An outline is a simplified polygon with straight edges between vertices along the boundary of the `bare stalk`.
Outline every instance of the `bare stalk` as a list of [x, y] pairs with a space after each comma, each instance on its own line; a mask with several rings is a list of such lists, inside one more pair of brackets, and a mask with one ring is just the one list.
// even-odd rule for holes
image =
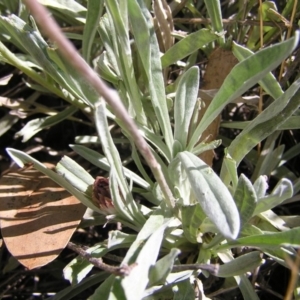
[[[86, 247], [81, 247], [71, 242], [70, 241], [67, 245], [68, 248], [87, 260], [96, 267], [108, 272], [114, 274], [122, 276], [127, 276], [130, 272], [137, 264], [135, 263], [129, 266], [125, 265], [119, 266], [113, 266], [103, 263], [102, 258], [98, 258], [94, 257], [86, 251]], [[187, 264], [183, 265], [174, 265], [171, 272], [180, 272], [188, 270], [199, 270], [199, 269], [207, 271], [213, 275], [217, 277], [219, 270], [219, 264]], [[115, 255], [107, 254], [106, 253], [105, 257], [112, 260], [118, 261], [122, 261], [123, 259]]]
[[154, 176], [162, 191], [169, 207], [173, 210], [175, 207], [175, 200], [161, 170], [161, 166], [156, 160], [151, 151], [147, 143], [138, 130], [137, 126], [127, 112], [117, 93], [106, 85], [101, 79], [79, 54], [71, 42], [65, 37], [57, 23], [50, 15], [46, 8], [35, 0], [23, 0], [26, 5], [30, 10], [36, 21], [44, 33], [57, 45], [60, 52], [73, 66], [91, 85], [105, 100], [112, 108], [116, 117], [122, 121], [131, 136], [140, 152], [147, 162], [152, 171]]
[[299, 276], [300, 258], [300, 249], [298, 249], [297, 255], [295, 261], [292, 261], [292, 259], [288, 257], [285, 259], [287, 263], [291, 270], [291, 274], [287, 290], [285, 295], [284, 300], [291, 300], [293, 297], [294, 290], [296, 286], [297, 281]]
[[130, 266], [125, 265], [121, 266], [112, 266], [104, 263], [101, 258], [98, 258], [94, 257], [83, 248], [71, 242], [70, 241], [67, 245], [68, 248], [87, 260], [96, 267], [104, 271], [120, 276], [127, 276], [129, 275], [132, 268], [136, 266], [136, 264], [134, 264]]
[[[211, 24], [211, 19], [207, 18], [175, 18], [174, 17], [173, 22], [179, 24]], [[258, 20], [242, 20], [226, 19], [222, 19], [222, 22], [224, 26], [236, 25], [237, 24], [243, 26], [250, 26], [248, 25], [255, 26], [260, 26], [260, 21]], [[263, 21], [263, 26], [275, 27], [279, 27], [283, 29], [286, 28], [293, 28], [294, 26], [291, 22], [290, 24], [283, 22], [282, 22]]]

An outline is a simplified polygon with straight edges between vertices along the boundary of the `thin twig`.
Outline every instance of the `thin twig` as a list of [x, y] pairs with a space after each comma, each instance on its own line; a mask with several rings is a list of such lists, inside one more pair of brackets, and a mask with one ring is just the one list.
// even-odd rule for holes
[[[219, 268], [219, 264], [184, 264], [182, 265], [174, 265], [172, 269], [172, 272], [179, 272], [187, 270], [199, 270], [199, 269], [208, 271], [210, 273], [215, 276], [219, 275], [218, 274]], [[118, 256], [114, 255], [108, 253], [108, 254], [105, 255], [105, 258], [115, 261], [120, 262], [122, 262], [123, 258]]]
[[[93, 257], [90, 253], [86, 252], [85, 248], [79, 246], [69, 241], [67, 247], [89, 261], [92, 264], [96, 267], [103, 270], [116, 275], [123, 276], [127, 276], [130, 272], [137, 264], [133, 264], [129, 266], [125, 265], [119, 266], [113, 266], [103, 263], [103, 259]], [[182, 265], [174, 265], [171, 272], [179, 272], [189, 270], [205, 270], [217, 277], [219, 269], [219, 264], [184, 264]], [[120, 257], [113, 255], [108, 254], [104, 256], [109, 259], [120, 261]]]
[[264, 281], [265, 282], [261, 282], [261, 283], [256, 285], [256, 287], [263, 291], [275, 296], [276, 297], [279, 299], [284, 299], [282, 295], [271, 288], [267, 286], [269, 285]]
[[300, 67], [300, 49], [299, 47], [296, 51], [295, 49], [293, 61], [288, 66], [284, 76], [280, 82], [281, 86], [285, 86], [291, 77], [292, 76], [299, 72], [300, 70], [299, 65]]
[[68, 33], [72, 32], [79, 33], [83, 33], [84, 29], [84, 26], [69, 26], [71, 27], [66, 27], [60, 28], [62, 32], [66, 32]]
[[104, 263], [102, 259], [100, 258], [93, 257], [90, 253], [86, 252], [83, 248], [71, 242], [70, 241], [67, 245], [68, 248], [87, 260], [96, 267], [109, 273], [114, 274], [120, 276], [127, 276], [129, 275], [132, 268], [136, 266], [136, 264], [133, 264], [129, 266], [128, 265], [116, 266], [112, 266]]
[[[295, 0], [294, 3], [291, 18], [291, 22], [292, 24], [295, 19], [296, 13], [297, 12], [298, 0]], [[283, 60], [281, 64], [280, 72], [278, 77], [279, 81], [281, 81], [284, 71], [286, 64], [286, 60]], [[286, 39], [289, 39], [291, 36], [292, 32], [292, 28], [290, 27], [287, 32]]]
[[296, 286], [297, 281], [299, 276], [300, 260], [300, 249], [298, 249], [297, 255], [295, 261], [292, 261], [292, 259], [288, 257], [286, 257], [286, 262], [290, 268], [291, 270], [291, 274], [287, 290], [285, 295], [284, 300], [288, 300], [292, 299], [294, 290]]
[[[185, 24], [211, 24], [211, 19], [207, 18], [174, 18], [173, 21], [176, 25], [176, 23]], [[250, 26], [248, 25], [255, 26], [260, 26], [260, 24], [259, 20], [239, 20], [223, 19], [222, 22], [224, 26], [226, 26], [238, 24], [242, 26]], [[292, 26], [287, 26], [287, 24], [283, 22], [282, 22], [263, 21], [263, 26], [276, 27], [286, 28]]]
[[105, 84], [98, 75], [84, 60], [79, 54], [73, 45], [64, 35], [61, 31], [59, 26], [42, 5], [35, 0], [23, 0], [26, 5], [27, 6], [44, 33], [57, 45], [60, 52], [99, 94], [112, 108], [116, 117], [120, 119], [126, 127], [127, 131], [131, 136], [140, 152], [147, 162], [165, 197], [166, 202], [171, 209], [175, 209], [175, 200], [161, 170], [161, 166], [156, 160], [143, 136], [142, 136], [133, 120], [129, 115], [127, 111], [116, 92]]

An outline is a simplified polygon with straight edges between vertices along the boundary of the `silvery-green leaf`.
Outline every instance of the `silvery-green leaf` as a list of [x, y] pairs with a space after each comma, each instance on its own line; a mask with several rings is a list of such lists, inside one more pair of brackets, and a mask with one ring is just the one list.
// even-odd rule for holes
[[[179, 142], [184, 150], [186, 147], [189, 130], [190, 122], [194, 109], [197, 100], [199, 85], [199, 71], [198, 67], [192, 67], [182, 75], [180, 79], [177, 87], [175, 100], [174, 105], [174, 139]], [[176, 153], [173, 154], [176, 155]]]
[[293, 196], [293, 186], [290, 180], [283, 178], [277, 184], [270, 195], [267, 196], [260, 199], [257, 204], [254, 214], [255, 215], [273, 208], [274, 207], [275, 207], [287, 199]]
[[[234, 67], [224, 81], [221, 87], [209, 106], [193, 134], [189, 142], [188, 149], [192, 149], [198, 141], [202, 133], [223, 109], [228, 104], [241, 95], [260, 80], [267, 74], [281, 63], [295, 48], [298, 44], [299, 38], [299, 33], [295, 31], [295, 36], [292, 38], [278, 44], [260, 50], [251, 56], [241, 62]], [[232, 156], [239, 164], [240, 158], [239, 159], [229, 151]], [[292, 95], [288, 94], [290, 99]], [[240, 143], [239, 146], [244, 145]]]
[[239, 233], [240, 225], [240, 217], [235, 203], [230, 193], [219, 177], [214, 172], [214, 171], [199, 158], [189, 152], [183, 152], [178, 154], [178, 156], [186, 173], [196, 198], [209, 219], [215, 224], [218, 229], [226, 238], [235, 239]]
[[[225, 173], [228, 174], [227, 179], [227, 180], [222, 182], [224, 182], [225, 185], [229, 186], [230, 182], [231, 182], [233, 189], [234, 190], [235, 190], [238, 183], [238, 178], [236, 161], [233, 159], [232, 158], [228, 152], [226, 148], [225, 150], [225, 154], [223, 162], [224, 169], [226, 170]], [[223, 180], [222, 175], [221, 178]]]
[[175, 258], [180, 254], [180, 250], [178, 249], [171, 249], [170, 253], [169, 253], [162, 258], [156, 262], [154, 266], [150, 268], [149, 273], [149, 282], [148, 286], [152, 286], [158, 284], [164, 284], [166, 278], [172, 270], [174, 263]]
[[267, 177], [263, 175], [262, 175], [258, 177], [254, 183], [253, 186], [255, 190], [257, 197], [258, 200], [263, 197], [264, 197], [268, 188]]
[[[241, 276], [234, 276], [234, 278], [238, 285], [240, 290], [241, 290], [243, 297], [243, 299], [259, 300], [258, 296], [250, 282], [248, 278], [244, 275], [239, 275]], [[227, 251], [228, 252], [222, 252], [218, 253], [218, 255], [222, 260], [224, 263], [228, 263], [234, 260], [233, 256], [232, 256], [231, 252]]]
[[234, 196], [235, 201], [238, 209], [240, 213], [240, 216], [242, 225], [246, 224], [248, 221], [252, 216], [256, 206], [257, 197], [253, 186], [251, 182], [245, 175], [241, 174], [240, 178], [239, 178], [237, 187]]
[[245, 274], [246, 272], [254, 270], [257, 267], [262, 264], [263, 261], [261, 257], [261, 253], [259, 251], [255, 251], [243, 255], [220, 266], [219, 269], [217, 277], [228, 277]]
[[295, 247], [300, 247], [299, 233], [300, 235], [300, 226], [283, 232], [278, 232], [261, 234], [240, 238], [234, 241], [231, 241], [216, 248], [216, 251], [221, 251], [228, 248], [238, 247], [242, 246], [263, 247], [272, 247], [279, 248], [284, 245]]
[[87, 173], [81, 174], [86, 177], [85, 181], [82, 181], [83, 178], [80, 179], [76, 178], [72, 178], [73, 182], [68, 182], [64, 177], [49, 169], [44, 165], [29, 155], [21, 151], [10, 148], [7, 148], [6, 151], [17, 164], [22, 167], [27, 163], [32, 164], [34, 168], [41, 172], [47, 176], [59, 185], [65, 188], [68, 192], [74, 196], [79, 200], [85, 205], [95, 211], [101, 212], [92, 202], [87, 196], [86, 194], [78, 190], [75, 186], [79, 183], [83, 191], [88, 189], [88, 184], [86, 184], [86, 188], [84, 188], [84, 182], [90, 182], [90, 175]]
[[[136, 257], [134, 261], [137, 265], [132, 269], [129, 275], [123, 278], [121, 284], [128, 299], [141, 299], [144, 292], [149, 282], [149, 278], [148, 274], [151, 266], [155, 265], [156, 260], [160, 249], [164, 234], [164, 231], [167, 226], [168, 222], [167, 221], [150, 235], [150, 236], [145, 242], [142, 248]], [[139, 234], [137, 240], [139, 240]]]
[[[279, 97], [283, 92], [281, 87], [279, 83], [274, 76], [270, 71], [263, 79], [259, 81], [259, 83], [263, 88], [264, 91], [270, 95], [275, 99]], [[251, 50], [236, 43], [233, 43], [233, 48], [232, 46], [233, 54], [239, 59], [237, 60], [241, 61], [254, 54]]]
[[192, 243], [201, 243], [202, 241], [199, 228], [201, 224], [205, 218], [205, 216], [203, 216], [203, 212], [199, 204], [195, 204], [197, 205], [182, 206], [181, 208], [182, 216], [182, 225], [184, 232], [184, 234], [188, 240]]

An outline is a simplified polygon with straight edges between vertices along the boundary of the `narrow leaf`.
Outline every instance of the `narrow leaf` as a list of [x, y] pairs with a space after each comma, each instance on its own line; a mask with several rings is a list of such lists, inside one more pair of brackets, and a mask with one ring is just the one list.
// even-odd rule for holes
[[126, 202], [126, 207], [124, 208], [131, 217], [130, 219], [137, 225], [143, 225], [145, 221], [144, 217], [139, 210], [134, 200], [130, 191], [127, 183], [124, 177], [121, 159], [109, 131], [105, 109], [105, 105], [104, 101], [100, 101], [96, 107], [95, 112], [95, 118], [97, 130], [102, 144], [103, 150], [108, 161], [110, 165], [111, 173], [113, 167], [115, 170], [114, 175], [117, 181], [118, 187], [116, 193], [121, 194]]
[[[129, 17], [132, 27], [133, 33], [136, 39], [136, 43], [149, 83], [149, 91], [151, 98], [152, 105], [164, 136], [165, 142], [169, 151], [168, 156], [169, 160], [171, 157], [173, 141], [173, 137], [165, 93], [165, 87], [161, 64], [160, 57], [160, 52], [157, 39], [155, 33], [151, 15], [148, 9], [145, 5], [144, 1], [140, 0], [128, 0], [128, 7]], [[148, 45], [146, 48], [144, 44]]]
[[[113, 31], [110, 33], [115, 53], [117, 53], [116, 58], [118, 64], [121, 77], [125, 84], [126, 92], [129, 96], [130, 100], [128, 103], [128, 110], [132, 117], [136, 118], [138, 122], [144, 125], [146, 124], [146, 120], [144, 110], [142, 105], [141, 96], [134, 73], [133, 64], [133, 60], [131, 48], [128, 27], [128, 11], [129, 5], [125, 1], [120, 2], [116, 0], [105, 1], [106, 8], [110, 23], [110, 25]], [[141, 27], [144, 24], [140, 24]], [[141, 32], [144, 32], [142, 28]]]
[[87, 5], [88, 5], [87, 11], [86, 22], [84, 29], [83, 35], [82, 46], [82, 54], [84, 59], [90, 64], [90, 60], [92, 45], [93, 44], [97, 29], [103, 10], [104, 1], [102, 0], [100, 1], [88, 1]]
[[[93, 164], [101, 169], [108, 171], [110, 170], [110, 166], [107, 160], [104, 156], [93, 150], [84, 146], [80, 145], [70, 145], [70, 146], [74, 151]], [[129, 179], [132, 179], [132, 181], [141, 187], [149, 191], [151, 187], [150, 184], [135, 173], [128, 169], [124, 167], [123, 166], [123, 171], [125, 176]]]
[[256, 206], [257, 199], [255, 191], [253, 186], [250, 181], [245, 175], [241, 174], [240, 178], [239, 178], [237, 187], [234, 196], [235, 201], [240, 214], [241, 222], [242, 225], [245, 225], [252, 216]]
[[228, 152], [236, 161], [238, 165], [247, 153], [260, 142], [267, 137], [273, 132], [292, 115], [294, 111], [298, 108], [300, 101], [300, 92], [297, 92], [300, 86], [300, 78], [294, 82], [286, 92], [269, 106], [248, 125], [234, 140], [228, 148]]
[[221, 45], [225, 43], [225, 39], [224, 35], [225, 33], [223, 29], [222, 13], [221, 8], [221, 2], [218, 0], [205, 0], [205, 5], [207, 9], [208, 14], [211, 19], [213, 31], [218, 33], [220, 36], [218, 39], [218, 40]]
[[240, 221], [238, 210], [230, 193], [219, 177], [215, 174], [213, 170], [201, 160], [199, 158], [188, 152], [183, 152], [178, 154], [178, 156], [186, 173], [194, 193], [203, 210], [211, 221], [215, 224], [218, 229], [226, 238], [235, 239], [239, 233]]
[[149, 282], [148, 286], [151, 286], [159, 284], [165, 284], [165, 281], [167, 277], [170, 273], [173, 267], [174, 263], [174, 261], [179, 254], [180, 254], [180, 250], [176, 249], [171, 249], [170, 253], [169, 253], [155, 263], [155, 266], [151, 267], [149, 271]]
[[[263, 261], [261, 257], [261, 253], [258, 251], [254, 251], [247, 254], [245, 254], [231, 261], [219, 266], [219, 270], [217, 276], [220, 277], [230, 277], [244, 274], [249, 271], [252, 271], [260, 265], [261, 265]], [[222, 255], [221, 258], [222, 260]]]
[[64, 156], [57, 165], [56, 168], [57, 173], [64, 177], [65, 179], [71, 183], [76, 188], [80, 191], [85, 193], [88, 186], [92, 185], [94, 181], [94, 178], [83, 168], [70, 158], [66, 156]]
[[267, 181], [267, 177], [262, 175], [256, 179], [256, 180], [253, 185], [254, 188], [257, 196], [258, 201], [259, 200], [263, 197], [264, 197], [269, 186], [268, 187]]
[[[270, 72], [264, 78], [259, 81], [259, 83], [265, 92], [267, 93], [275, 99], [279, 98], [283, 93], [283, 91], [279, 83], [276, 79], [274, 75]], [[254, 54], [254, 52], [253, 52], [247, 48], [240, 45], [234, 42], [233, 45], [233, 53], [237, 58], [240, 62], [241, 61]]]
[[[33, 164], [34, 168], [46, 175], [55, 182], [59, 185], [65, 188], [68, 192], [74, 196], [79, 200], [86, 206], [101, 213], [101, 211], [92, 203], [90, 198], [88, 198], [86, 194], [81, 192], [77, 189], [70, 183], [61, 176], [48, 168], [43, 164], [38, 161], [27, 154], [21, 151], [10, 148], [6, 148], [7, 152], [12, 158], [20, 167], [24, 167], [25, 164]], [[87, 185], [85, 190], [89, 189]]]
[[188, 240], [192, 243], [201, 243], [202, 241], [199, 228], [205, 217], [204, 215], [203, 217], [203, 212], [199, 204], [195, 204], [197, 205], [183, 206], [181, 207], [182, 217], [182, 225], [184, 232], [184, 234]]
[[219, 37], [211, 31], [207, 29], [202, 29], [198, 31], [190, 34], [170, 48], [161, 58], [162, 67], [165, 68], [190, 55], [199, 49], [203, 47], [209, 43], [214, 41]]
[[[212, 101], [195, 131], [192, 136], [188, 148], [192, 149], [197, 142], [202, 133], [223, 109], [227, 104], [231, 102], [246, 91], [260, 80], [269, 72], [277, 66], [294, 50], [298, 43], [300, 33], [296, 32], [295, 36], [288, 40], [261, 50], [241, 62], [235, 66], [225, 80], [222, 86]], [[234, 159], [236, 158], [232, 155]]]
[[[234, 276], [234, 278], [238, 286], [242, 293], [244, 299], [259, 300], [258, 296], [253, 287], [247, 276], [243, 275], [239, 275], [241, 276]], [[234, 259], [231, 253], [231, 252], [228, 251], [224, 253], [221, 252], [218, 254], [219, 256], [222, 260], [226, 264], [230, 262]]]
[[[174, 121], [175, 125], [174, 132], [174, 139], [180, 143], [183, 150], [185, 150], [187, 142], [189, 126], [190, 126], [190, 121], [194, 111], [195, 105], [197, 100], [199, 85], [199, 71], [198, 67], [192, 67], [181, 77], [177, 88], [174, 106]], [[173, 153], [174, 157], [177, 153]]]
[[[229, 175], [225, 178], [222, 177], [222, 173], [221, 176], [220, 176], [225, 185], [229, 186], [231, 182], [233, 190], [235, 190], [237, 186], [238, 182], [238, 178], [236, 161], [230, 156], [226, 148], [225, 151], [225, 155], [223, 161], [224, 170], [226, 170], [225, 173]], [[226, 182], [225, 180], [226, 178]]]
[[298, 228], [291, 229], [287, 231], [276, 233], [269, 233], [261, 235], [257, 235], [246, 237], [241, 238], [234, 241], [231, 241], [226, 244], [222, 245], [217, 248], [217, 251], [220, 251], [224, 249], [243, 246], [262, 247], [279, 247], [285, 245], [295, 247], [300, 247], [300, 242], [299, 237], [300, 231], [300, 227], [296, 227]]
[[127, 299], [141, 299], [144, 292], [149, 282], [149, 275], [148, 277], [150, 267], [155, 265], [156, 260], [159, 252], [161, 243], [163, 239], [164, 233], [167, 223], [165, 224], [153, 232], [142, 248], [137, 257], [135, 261], [136, 265], [132, 270], [129, 275], [124, 278], [121, 283], [122, 286], [126, 295]]
[[254, 216], [255, 215], [273, 208], [280, 204], [287, 199], [292, 197], [293, 195], [293, 186], [290, 180], [283, 178], [277, 184], [270, 195], [267, 196], [260, 199], [257, 203], [256, 208], [254, 212]]
[[91, 287], [96, 285], [98, 284], [107, 278], [107, 273], [105, 272], [100, 272], [98, 273], [93, 275], [85, 278], [81, 282], [76, 285], [71, 285], [55, 294], [51, 299], [52, 300], [60, 300], [75, 299], [80, 293], [85, 291]]
[[28, 122], [20, 131], [16, 133], [16, 136], [20, 137], [21, 136], [23, 137], [22, 142], [26, 142], [27, 141], [36, 134], [40, 131], [46, 128], [50, 127], [59, 123], [69, 117], [73, 115], [78, 109], [74, 106], [69, 106], [69, 107], [62, 111], [52, 116], [47, 116], [49, 117], [35, 119]]

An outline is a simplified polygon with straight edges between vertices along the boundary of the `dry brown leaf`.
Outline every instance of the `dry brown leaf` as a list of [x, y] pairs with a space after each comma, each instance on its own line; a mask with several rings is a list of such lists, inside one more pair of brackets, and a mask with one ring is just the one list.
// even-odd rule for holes
[[[221, 48], [216, 48], [208, 58], [208, 62], [203, 80], [204, 81], [203, 90], [208, 90], [219, 89], [223, 83], [225, 79], [232, 69], [238, 62], [238, 61], [234, 56], [232, 52]], [[218, 134], [221, 116], [219, 115], [208, 127], [203, 133], [201, 137], [200, 141], [204, 141], [209, 142], [215, 140]], [[212, 166], [214, 155], [214, 151], [210, 150], [202, 153], [198, 156], [209, 165]], [[199, 122], [203, 116], [209, 105], [211, 100], [204, 99], [201, 100], [204, 102], [204, 108], [201, 108], [198, 118]]]
[[173, 30], [174, 32], [174, 27], [173, 22], [172, 13], [168, 4], [165, 0], [158, 0], [153, 2], [153, 7], [155, 18], [155, 24], [157, 28], [156, 31], [157, 36], [160, 49], [164, 54], [168, 49], [172, 47], [174, 43], [174, 38], [172, 35]]
[[[42, 266], [54, 260], [66, 246], [81, 220], [86, 209], [86, 207], [78, 200], [43, 174], [31, 167], [27, 167], [18, 171], [9, 173], [3, 176], [0, 180], [0, 216], [2, 236], [9, 251], [21, 264], [30, 269]], [[49, 168], [53, 168], [53, 165], [45, 164]]]

